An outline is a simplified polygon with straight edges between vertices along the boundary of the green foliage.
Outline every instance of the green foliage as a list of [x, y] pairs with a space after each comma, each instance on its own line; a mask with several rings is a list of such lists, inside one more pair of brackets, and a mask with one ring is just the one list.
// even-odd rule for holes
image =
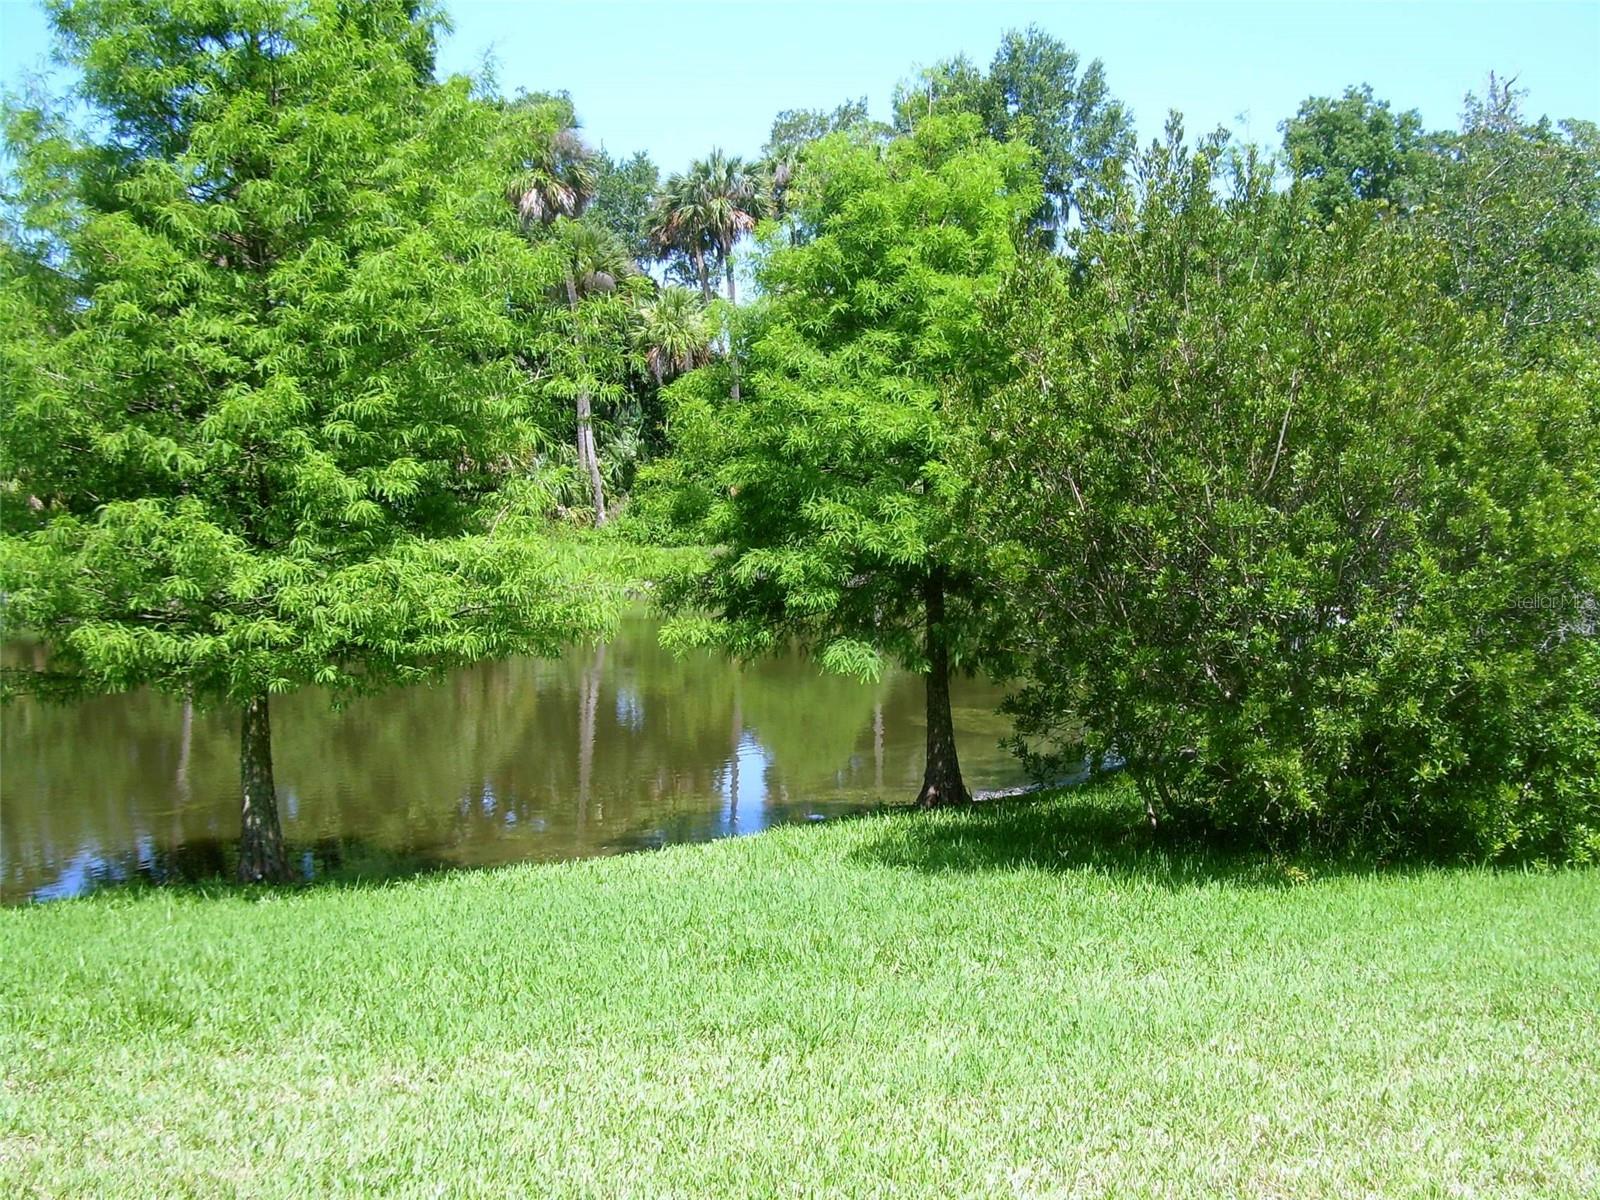
[[937, 62], [921, 70], [915, 78], [897, 85], [893, 97], [894, 129], [901, 134], [910, 133], [922, 119], [935, 116], [950, 116], [962, 113], [978, 114], [985, 105], [986, 80], [983, 71], [964, 54]]
[[688, 412], [709, 412], [725, 401], [729, 391], [727, 374], [717, 366], [706, 366], [663, 388], [661, 395], [668, 417], [669, 451], [642, 466], [636, 478], [636, 486], [618, 530], [645, 545], [667, 547], [702, 547], [707, 533], [706, 521], [717, 492], [712, 472], [681, 450], [682, 424], [674, 414]]
[[869, 118], [866, 96], [845, 101], [831, 110], [815, 109], [793, 109], [779, 112], [774, 119], [768, 141], [761, 151], [763, 159], [769, 161], [781, 158], [831, 134], [845, 132], [871, 134], [888, 132]]
[[1586, 121], [1528, 121], [1521, 114], [1516, 90], [1492, 78], [1485, 99], [1469, 98], [1460, 133], [1438, 135], [1416, 174], [1414, 189], [1423, 224], [1449, 251], [1440, 274], [1445, 289], [1491, 317], [1510, 346], [1536, 353], [1573, 335], [1594, 341], [1600, 334], [1600, 129]]
[[546, 542], [539, 521], [549, 494], [535, 467], [552, 425], [522, 361], [563, 272], [557, 254], [523, 240], [506, 197], [548, 106], [498, 107], [473, 99], [468, 80], [429, 81], [436, 18], [410, 4], [81, 0], [52, 7], [66, 56], [83, 71], [82, 98], [104, 121], [98, 141], [32, 110], [8, 112], [19, 228], [33, 233], [8, 251], [4, 295], [4, 535], [0, 555], [9, 622], [50, 640], [55, 670], [79, 689], [116, 690], [147, 683], [213, 704], [314, 684], [364, 691], [488, 655], [556, 648], [609, 627], [617, 591], [576, 547]]
[[649, 370], [659, 385], [670, 378], [709, 362], [712, 334], [706, 311], [692, 291], [679, 287], [665, 287], [640, 310], [640, 320], [635, 332], [636, 345], [644, 356]]
[[1021, 614], [1017, 632], [1033, 677], [1015, 703], [1025, 734], [1056, 734], [1082, 721], [1089, 751], [1123, 756], [1156, 815], [1276, 840], [1358, 841], [1388, 851], [1591, 860], [1600, 855], [1600, 641], [1595, 628], [1600, 582], [1600, 361], [1591, 347], [1569, 347], [1554, 366], [1532, 370], [1506, 358], [1490, 325], [1437, 292], [1438, 253], [1428, 242], [1361, 209], [1330, 229], [1273, 193], [1263, 172], [1247, 170], [1220, 199], [1210, 153], [1185, 151], [1174, 134], [1141, 163], [1142, 192], [1124, 198], [1115, 227], [1084, 238], [1081, 269], [1059, 261], [1032, 262], [1014, 277], [994, 315], [1014, 355], [1010, 386], [981, 398], [980, 531]]
[[[345, 693], [411, 680], [448, 665], [602, 634], [631, 569], [617, 539], [552, 536], [549, 512], [593, 510], [640, 486], [627, 533], [656, 545], [716, 545], [707, 571], [671, 570], [676, 642], [758, 652], [796, 638], [829, 670], [870, 677], [885, 654], [937, 675], [935, 642], [968, 666], [1029, 657], [1035, 680], [1018, 702], [1025, 732], [1063, 736], [1084, 719], [1091, 749], [1127, 756], [1154, 809], [1276, 837], [1315, 834], [1398, 847], [1581, 858], [1596, 853], [1596, 323], [1600, 318], [1600, 135], [1591, 123], [1525, 120], [1513, 89], [1493, 79], [1457, 132], [1431, 135], [1363, 87], [1304, 102], [1283, 128], [1293, 194], [1276, 198], [1249, 154], [1220, 197], [1220, 141], [1186, 151], [1176, 130], [1124, 179], [1132, 126], [1102, 70], [1038, 28], [1008, 32], [986, 70], [962, 57], [939, 63], [896, 93], [893, 131], [869, 120], [865, 101], [779, 113], [759, 164], [715, 152], [664, 182], [645, 153], [620, 162], [585, 145], [565, 91], [483, 100], [469, 81], [433, 79], [438, 12], [417, 0], [51, 0], [62, 56], [82, 80], [71, 103], [17, 102], [4, 115], [8, 170], [0, 206], [0, 576], [10, 628], [29, 627], [53, 645], [52, 671], [24, 681], [55, 693], [152, 685], [216, 704], [317, 683]], [[753, 304], [738, 307], [735, 252], [768, 217]], [[1015, 262], [1022, 229], [1053, 249], [1071, 234], [1070, 259]], [[700, 290], [657, 289], [636, 263], [649, 255]]]
[[831, 110], [783, 110], [774, 118], [768, 141], [762, 151], [762, 164], [770, 190], [771, 215], [780, 219], [789, 215], [789, 192], [794, 185], [805, 150], [814, 142], [835, 133], [845, 133], [865, 141], [883, 141], [892, 135], [892, 128], [869, 118], [867, 102], [864, 96], [858, 99], [845, 101]]
[[1370, 86], [1348, 87], [1340, 98], [1313, 97], [1303, 101], [1294, 117], [1283, 124], [1284, 150], [1291, 173], [1305, 184], [1310, 206], [1325, 220], [1356, 201], [1402, 202], [1409, 175], [1416, 169], [1422, 143], [1421, 116], [1414, 110], [1394, 114], [1387, 101], [1375, 100]]
[[502, 107], [514, 118], [512, 126], [518, 129], [516, 170], [507, 192], [526, 226], [548, 225], [562, 218], [580, 217], [594, 198], [601, 176], [601, 161], [579, 135], [576, 113], [568, 93], [520, 93]]
[[1081, 71], [1079, 55], [1036, 26], [1007, 31], [985, 75], [964, 56], [941, 62], [895, 91], [895, 128], [906, 131], [931, 114], [964, 112], [978, 114], [991, 138], [1001, 141], [1019, 137], [1035, 149], [1044, 193], [1043, 205], [1034, 216], [1034, 225], [1048, 246], [1065, 237], [1072, 218], [1092, 222], [1117, 183], [1134, 143], [1132, 114], [1111, 94], [1100, 59], [1091, 60]]
[[602, 150], [596, 157], [596, 178], [593, 198], [586, 216], [611, 231], [634, 260], [642, 262], [652, 258], [649, 230], [651, 204], [659, 182], [659, 169], [644, 150], [624, 159], [613, 159]]
[[1441, 243], [1447, 253], [1434, 268], [1441, 288], [1494, 319], [1506, 343], [1520, 354], [1538, 354], [1572, 336], [1593, 339], [1600, 330], [1600, 133], [1590, 121], [1528, 121], [1520, 111], [1519, 92], [1491, 75], [1485, 98], [1469, 95], [1460, 130], [1423, 135], [1416, 112], [1396, 114], [1367, 87], [1347, 88], [1341, 99], [1310, 98], [1284, 127], [1288, 163], [1312, 207], [1325, 220], [1358, 201], [1379, 201]]
[[[692, 467], [676, 472], [671, 502], [682, 515], [704, 514], [694, 536], [723, 548], [701, 586], [673, 597], [680, 608], [713, 615], [674, 627], [683, 645], [716, 641], [753, 654], [797, 635], [829, 667], [871, 676], [881, 652], [921, 665], [922, 583], [936, 567], [948, 570], [953, 591], [963, 590], [968, 547], [958, 517], [963, 485], [949, 465], [958, 431], [947, 418], [945, 396], [956, 373], [969, 370], [985, 344], [978, 301], [991, 294], [1014, 255], [1013, 236], [1039, 200], [1026, 146], [994, 144], [981, 136], [975, 118], [922, 122], [915, 135], [881, 149], [838, 134], [814, 144], [793, 202], [810, 238], [794, 245], [774, 231], [763, 243], [755, 274], [765, 296], [750, 324], [743, 400], [729, 405], [717, 371], [692, 372], [670, 389], [677, 454]], [[974, 616], [969, 600], [962, 599], [958, 624]], [[968, 657], [980, 649], [971, 639], [960, 642]]]

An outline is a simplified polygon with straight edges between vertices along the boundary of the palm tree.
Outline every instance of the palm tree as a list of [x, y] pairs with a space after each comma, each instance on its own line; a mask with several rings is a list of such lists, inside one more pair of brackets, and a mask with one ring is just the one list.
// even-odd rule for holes
[[[737, 156], [729, 156], [715, 148], [707, 158], [693, 162], [687, 172], [670, 176], [659, 198], [652, 223], [653, 239], [664, 251], [684, 254], [693, 264], [704, 302], [709, 304], [712, 296], [710, 259], [724, 276], [729, 306], [737, 304], [733, 249], [741, 238], [752, 231], [768, 209], [766, 180], [760, 171]], [[731, 395], [736, 402], [740, 397], [738, 362], [734, 355], [731, 328], [725, 331], [725, 346], [732, 374]]]
[[597, 526], [606, 525], [607, 517], [603, 481], [593, 429], [592, 396], [588, 380], [580, 309], [586, 299], [610, 294], [638, 272], [620, 241], [610, 231], [568, 218], [554, 222], [553, 239], [563, 266], [563, 292], [572, 322], [574, 347], [579, 359], [577, 398], [577, 448], [579, 465], [588, 477]]
[[599, 182], [598, 159], [580, 136], [570, 101], [564, 96], [533, 95], [512, 102], [511, 110], [534, 114], [539, 126], [529, 141], [520, 173], [507, 192], [530, 237], [541, 228], [557, 250], [563, 266], [561, 294], [571, 318], [573, 347], [577, 358], [577, 450], [580, 469], [587, 476], [597, 527], [608, 520], [602, 474], [593, 427], [593, 403], [580, 308], [587, 298], [613, 293], [621, 283], [639, 272], [620, 241], [607, 230], [578, 220], [593, 199]]
[[727, 156], [715, 148], [707, 158], [692, 164], [689, 174], [700, 200], [704, 223], [720, 267], [725, 275], [727, 295], [730, 304], [736, 303], [736, 289], [732, 255], [734, 247], [742, 237], [751, 232], [767, 210], [767, 186], [759, 169], [737, 156]]
[[563, 286], [569, 305], [574, 306], [585, 297], [613, 293], [621, 283], [637, 274], [637, 269], [619, 238], [608, 229], [586, 221], [562, 220], [555, 225], [553, 239], [564, 267], [565, 277]]
[[800, 147], [793, 145], [786, 145], [774, 151], [764, 162], [763, 169], [769, 188], [768, 198], [771, 216], [781, 220], [789, 211], [790, 191], [800, 168]]
[[738, 241], [752, 230], [768, 210], [766, 182], [760, 170], [737, 156], [728, 156], [716, 148], [707, 158], [695, 161], [686, 172], [671, 174], [658, 198], [652, 221], [652, 239], [663, 252], [682, 254], [692, 262], [706, 303], [711, 299], [711, 261], [725, 277], [729, 303], [737, 302], [732, 253]]
[[649, 221], [649, 239], [663, 257], [679, 255], [691, 264], [693, 274], [700, 286], [703, 301], [709, 305], [712, 295], [708, 261], [715, 249], [702, 193], [698, 190], [692, 176], [675, 172], [669, 177], [655, 201]]
[[637, 345], [658, 385], [669, 378], [709, 362], [712, 337], [704, 307], [688, 288], [666, 287], [649, 303], [640, 310], [640, 321], [636, 337]]
[[508, 196], [526, 226], [548, 225], [561, 218], [580, 217], [594, 196], [599, 180], [595, 157], [580, 135], [569, 104], [540, 97], [528, 97], [512, 106], [537, 110], [550, 124], [529, 142], [518, 176], [508, 190]]

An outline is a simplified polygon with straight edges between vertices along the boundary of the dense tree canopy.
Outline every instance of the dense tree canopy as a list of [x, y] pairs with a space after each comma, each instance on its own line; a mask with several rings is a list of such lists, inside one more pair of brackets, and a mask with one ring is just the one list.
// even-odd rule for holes
[[762, 158], [769, 161], [783, 157], [831, 134], [844, 132], [887, 133], [885, 128], [870, 118], [867, 100], [865, 96], [843, 102], [831, 110], [811, 109], [783, 110], [774, 119], [768, 141], [762, 150]]
[[1591, 123], [1526, 117], [1516, 88], [1494, 77], [1454, 130], [1431, 131], [1363, 85], [1304, 101], [1284, 123], [1281, 156], [1216, 135], [1190, 148], [1177, 121], [1142, 155], [1104, 68], [1038, 27], [1006, 32], [986, 67], [956, 55], [900, 85], [885, 123], [863, 98], [778, 112], [758, 157], [712, 149], [664, 178], [647, 152], [616, 159], [584, 140], [573, 94], [435, 77], [440, 12], [414, 0], [53, 0], [47, 5], [77, 90], [53, 102], [8, 103], [0, 250], [0, 580], [9, 628], [35, 632], [53, 653], [17, 685], [62, 696], [146, 686], [241, 710], [245, 877], [280, 876], [267, 698], [312, 683], [349, 696], [486, 656], [558, 649], [606, 631], [640, 541], [697, 545], [660, 589], [673, 642], [756, 654], [798, 646], [830, 670], [868, 677], [892, 659], [927, 677], [927, 804], [967, 797], [953, 743], [948, 676], [973, 668], [1011, 677], [1023, 751], [1040, 763], [1085, 752], [1128, 764], [1163, 826], [1484, 855], [1596, 856], [1600, 708], [1595, 621], [1600, 503], [1600, 134]]
[[1492, 316], [1507, 343], [1527, 351], [1572, 334], [1593, 338], [1600, 326], [1600, 131], [1589, 121], [1526, 120], [1514, 85], [1491, 76], [1485, 96], [1469, 95], [1459, 130], [1423, 134], [1416, 112], [1396, 114], [1367, 87], [1346, 89], [1342, 99], [1310, 98], [1284, 127], [1288, 167], [1324, 219], [1358, 201], [1381, 201], [1437, 238], [1448, 254], [1438, 269], [1443, 290]]
[[1303, 102], [1295, 116], [1284, 124], [1284, 149], [1290, 171], [1306, 183], [1309, 203], [1325, 220], [1355, 201], [1403, 202], [1422, 139], [1421, 118], [1415, 111], [1394, 113], [1386, 101], [1375, 99], [1370, 86], [1348, 87], [1340, 98], [1312, 97]]
[[1049, 245], [1067, 232], [1074, 220], [1094, 219], [1095, 207], [1114, 185], [1133, 146], [1132, 116], [1110, 91], [1100, 59], [1092, 60], [1080, 70], [1080, 55], [1034, 25], [1024, 30], [1008, 31], [985, 74], [961, 56], [935, 65], [913, 82], [902, 85], [895, 97], [895, 126], [909, 131], [924, 117], [941, 112], [970, 112], [979, 115], [990, 137], [1000, 141], [1019, 137], [1035, 149], [1043, 186], [1044, 202], [1033, 223]]
[[1415, 195], [1425, 223], [1449, 251], [1442, 278], [1444, 289], [1492, 317], [1511, 345], [1545, 344], [1570, 334], [1593, 339], [1600, 334], [1600, 129], [1588, 121], [1526, 120], [1512, 86], [1492, 79], [1484, 99], [1470, 96], [1459, 132], [1435, 135], [1431, 153], [1416, 166]]
[[651, 253], [649, 233], [650, 209], [659, 181], [659, 170], [645, 151], [638, 151], [626, 159], [613, 159], [602, 150], [596, 158], [597, 175], [589, 215], [611, 232], [635, 260], [647, 260]]

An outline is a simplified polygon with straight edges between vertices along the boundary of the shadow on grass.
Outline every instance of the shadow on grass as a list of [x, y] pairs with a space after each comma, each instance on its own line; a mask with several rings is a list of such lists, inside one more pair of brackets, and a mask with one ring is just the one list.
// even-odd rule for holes
[[1182, 890], [1219, 884], [1253, 887], [1285, 888], [1337, 876], [1412, 873], [1417, 865], [1384, 866], [1370, 860], [1320, 858], [1311, 854], [1285, 856], [1246, 846], [1203, 845], [1177, 831], [1151, 829], [1130, 784], [1114, 776], [1074, 786], [980, 802], [970, 808], [931, 814], [917, 821], [882, 821], [868, 842], [849, 853], [852, 862], [934, 873], [1002, 871], [1022, 869], [1098, 873]]

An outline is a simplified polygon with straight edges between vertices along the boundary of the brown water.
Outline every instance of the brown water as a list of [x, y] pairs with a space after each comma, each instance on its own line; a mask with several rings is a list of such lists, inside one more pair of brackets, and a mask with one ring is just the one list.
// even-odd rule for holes
[[[367, 877], [415, 869], [585, 857], [755, 832], [778, 822], [820, 819], [914, 797], [921, 777], [925, 730], [921, 679], [895, 672], [873, 686], [824, 675], [796, 656], [739, 668], [710, 653], [679, 659], [658, 647], [654, 621], [635, 614], [606, 647], [576, 651], [557, 661], [519, 659], [458, 671], [437, 686], [391, 691], [336, 712], [313, 690], [273, 700], [275, 772], [285, 836], [301, 876]], [[0, 712], [0, 900], [10, 903], [80, 894], [98, 885], [132, 878], [191, 879], [227, 873], [238, 826], [237, 713], [187, 713], [180, 702], [148, 692], [55, 707], [23, 699]], [[1008, 726], [994, 711], [1000, 689], [977, 681], [957, 681], [952, 689], [958, 742], [968, 785], [976, 791], [1023, 783], [1019, 765], [997, 745]]]

